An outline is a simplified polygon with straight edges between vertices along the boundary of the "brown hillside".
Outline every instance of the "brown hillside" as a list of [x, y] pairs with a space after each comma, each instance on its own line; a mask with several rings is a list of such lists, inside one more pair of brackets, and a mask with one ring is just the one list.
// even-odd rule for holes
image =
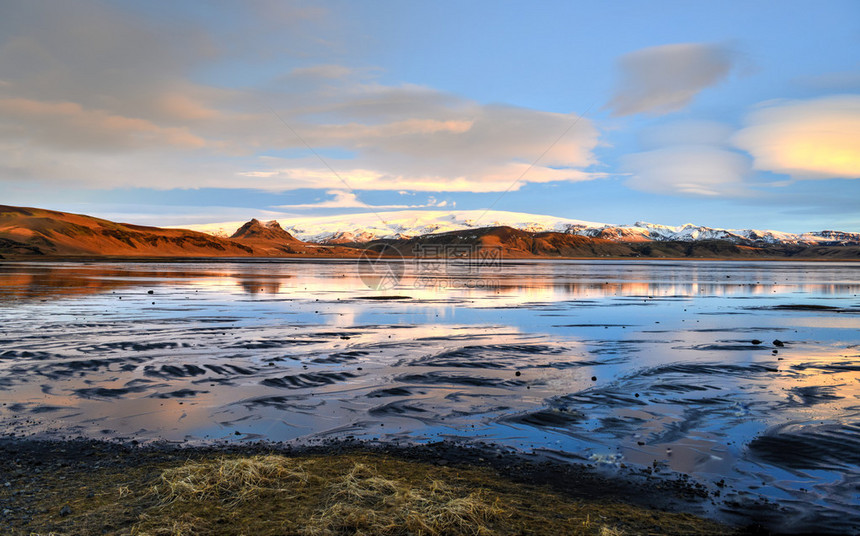
[[273, 241], [301, 244], [302, 242], [294, 237], [280, 226], [277, 221], [271, 221], [264, 224], [256, 219], [252, 219], [237, 230], [230, 238], [233, 239], [247, 239]]
[[268, 233], [265, 237], [226, 239], [190, 230], [160, 228], [118, 223], [88, 216], [34, 208], [0, 206], [0, 257], [36, 256], [62, 257], [69, 256], [193, 257], [308, 256], [354, 256], [356, 252], [347, 248], [334, 248], [302, 243], [281, 229], [265, 228]]

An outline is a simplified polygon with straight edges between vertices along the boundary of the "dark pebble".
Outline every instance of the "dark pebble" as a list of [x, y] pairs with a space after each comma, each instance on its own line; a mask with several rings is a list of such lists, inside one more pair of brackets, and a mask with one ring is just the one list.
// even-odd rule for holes
[[783, 347], [786, 345], [780, 340], [777, 339], [773, 341], [773, 345], [779, 347]]
[[753, 345], [758, 345], [762, 344], [763, 341], [756, 339], [754, 339], [751, 341]]
[[520, 375], [521, 377], [521, 373], [520, 371], [516, 371], [515, 374], [515, 376], [519, 377]]
[[62, 516], [67, 516], [71, 514], [72, 512], [71, 507], [68, 505], [64, 505], [60, 510], [59, 515]]
[[596, 381], [597, 379], [597, 377], [596, 376], [592, 376], [591, 379], [592, 381]]

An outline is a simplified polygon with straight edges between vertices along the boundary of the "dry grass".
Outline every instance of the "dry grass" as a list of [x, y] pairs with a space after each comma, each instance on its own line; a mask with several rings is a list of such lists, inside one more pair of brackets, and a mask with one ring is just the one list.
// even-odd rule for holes
[[[572, 499], [545, 487], [513, 483], [489, 468], [440, 466], [370, 453], [354, 453], [329, 456], [202, 456], [186, 461], [160, 462], [122, 470], [98, 470], [66, 475], [64, 481], [51, 480], [51, 493], [43, 494], [44, 514], [37, 515], [24, 535], [53, 533], [66, 536], [113, 535], [150, 536], [338, 536], [345, 535], [414, 536], [557, 535], [621, 536], [629, 534], [728, 534], [732, 529], [690, 515], [665, 513], [624, 504]], [[71, 504], [72, 514], [59, 516], [57, 504]]]
[[212, 500], [224, 502], [232, 505], [258, 497], [262, 492], [273, 492], [285, 494], [285, 499], [297, 487], [307, 484], [308, 476], [301, 463], [287, 457], [270, 455], [244, 458], [220, 458], [213, 461], [186, 464], [178, 467], [165, 470], [153, 491], [160, 497], [162, 504], [168, 504], [178, 501], [192, 501], [203, 502]]
[[422, 535], [433, 536], [447, 534], [477, 535], [492, 534], [491, 525], [503, 520], [506, 516], [504, 506], [498, 498], [491, 502], [485, 499], [482, 491], [466, 493], [439, 481], [429, 480], [419, 487], [415, 487], [406, 482], [380, 477], [372, 467], [357, 462], [349, 472], [329, 485], [329, 498], [325, 508], [311, 518], [301, 532], [308, 536], [324, 536], [340, 534], [395, 535]]

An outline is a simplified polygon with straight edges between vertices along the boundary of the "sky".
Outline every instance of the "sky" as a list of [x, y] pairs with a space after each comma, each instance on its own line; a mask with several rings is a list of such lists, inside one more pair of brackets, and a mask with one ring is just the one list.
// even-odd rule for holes
[[0, 204], [50, 208], [139, 224], [170, 225], [403, 210], [505, 210], [619, 224], [641, 221], [800, 232], [830, 229], [860, 232], [860, 1], [597, 1], [369, 1], [125, 2], [0, 0]]

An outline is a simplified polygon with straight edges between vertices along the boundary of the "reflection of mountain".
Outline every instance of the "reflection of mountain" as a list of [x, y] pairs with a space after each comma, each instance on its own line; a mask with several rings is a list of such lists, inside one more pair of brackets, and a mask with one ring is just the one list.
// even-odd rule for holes
[[166, 229], [118, 223], [96, 218], [41, 209], [0, 206], [0, 256], [106, 256], [159, 257], [268, 257], [298, 255], [305, 256], [353, 256], [356, 250], [306, 244], [294, 238], [275, 224], [264, 226], [255, 220], [250, 222], [233, 238], [222, 238], [195, 231], [179, 229]]
[[157, 285], [166, 277], [182, 279], [208, 277], [225, 277], [226, 273], [208, 270], [180, 271], [162, 271], [145, 269], [131, 270], [100, 265], [70, 265], [54, 266], [39, 264], [28, 265], [24, 267], [7, 264], [0, 266], [0, 296], [11, 297], [18, 299], [43, 298], [50, 296], [66, 296], [96, 294], [114, 290], [153, 286]]
[[282, 284], [276, 279], [265, 279], [261, 280], [253, 279], [240, 279], [239, 284], [246, 293], [251, 294], [278, 294]]
[[[672, 263], [636, 262], [596, 264], [576, 263], [519, 262], [501, 266], [472, 266], [461, 260], [442, 262], [395, 262], [403, 271], [395, 293], [432, 303], [447, 292], [469, 292], [471, 303], [498, 304], [495, 300], [502, 299], [508, 304], [561, 299], [591, 299], [607, 297], [633, 296], [641, 298], [715, 296], [770, 296], [794, 291], [808, 295], [851, 295], [860, 293], [860, 284], [844, 275], [853, 270], [850, 265], [822, 265], [810, 270], [799, 264], [786, 265], [784, 275], [778, 281], [768, 274], [770, 264], [746, 265], [745, 277], [726, 278], [723, 263], [704, 264], [699, 269], [686, 271], [683, 278], [675, 277]], [[148, 290], [154, 290], [153, 300], [161, 306], [168, 291], [163, 287], [169, 283], [176, 298], [183, 300], [197, 291], [220, 294], [241, 292], [257, 295], [290, 295], [294, 297], [315, 298], [329, 294], [341, 299], [365, 291], [374, 284], [362, 266], [351, 260], [326, 262], [251, 263], [159, 264], [139, 263], [0, 263], [0, 304], [5, 298], [10, 305], [22, 301], [116, 292], [117, 297], [146, 296]], [[833, 266], [833, 272], [824, 271], [823, 266]], [[619, 281], [618, 270], [623, 266], [623, 277]], [[481, 291], [491, 287], [494, 292]]]

